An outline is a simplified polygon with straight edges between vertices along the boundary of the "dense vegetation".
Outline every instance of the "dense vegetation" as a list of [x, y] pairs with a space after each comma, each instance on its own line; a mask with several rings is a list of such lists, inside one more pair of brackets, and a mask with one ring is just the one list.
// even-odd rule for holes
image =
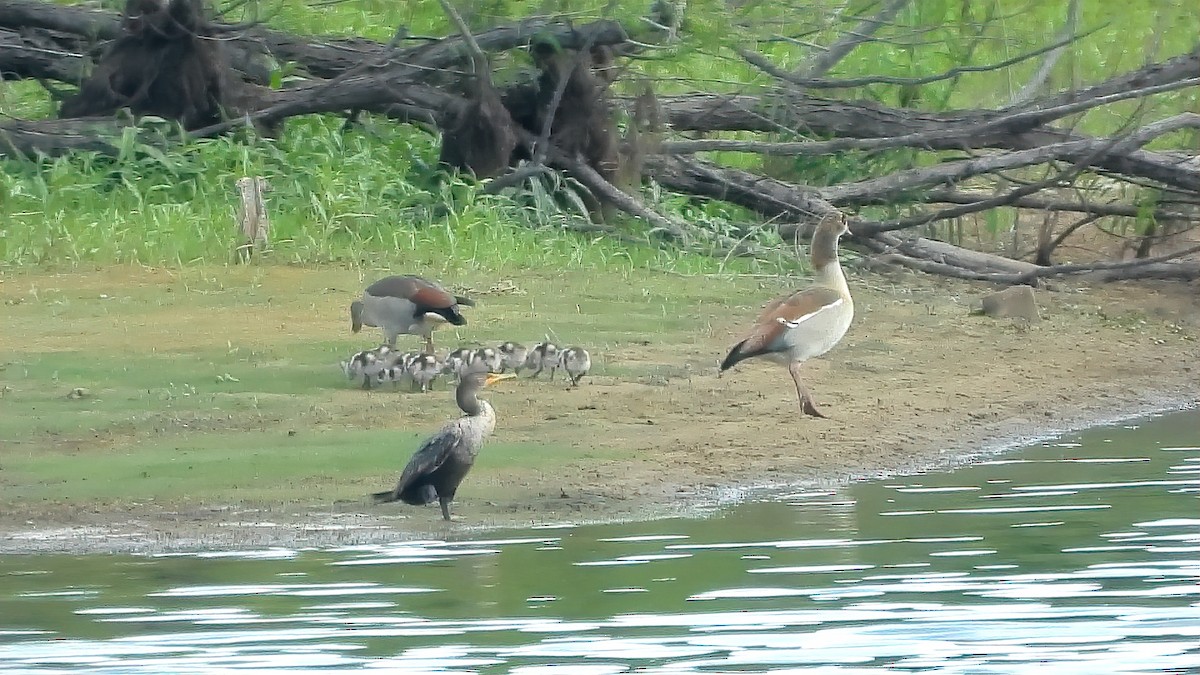
[[[0, 261], [10, 265], [132, 262], [177, 265], [228, 260], [235, 240], [233, 181], [243, 175], [262, 175], [269, 179], [274, 260], [303, 263], [380, 261], [395, 256], [482, 266], [671, 266], [682, 271], [777, 268], [796, 264], [783, 246], [778, 256], [712, 257], [651, 241], [641, 245], [566, 230], [587, 220], [586, 213], [537, 186], [495, 197], [467, 180], [435, 181], [438, 138], [426, 130], [372, 115], [348, 130], [338, 115], [290, 118], [279, 141], [243, 134], [187, 142], [169, 151], [140, 144], [128, 133], [117, 157], [84, 152], [56, 158], [4, 159], [0, 183]], [[974, 3], [916, 0], [901, 8], [890, 26], [837, 62], [827, 77], [838, 79], [933, 76], [958, 67], [967, 71], [919, 86], [879, 82], [836, 92], [842, 99], [871, 99], [886, 106], [933, 111], [1004, 107], [1046, 62], [1034, 57], [998, 71], [984, 68], [1062, 40], [1072, 20], [1079, 39], [1067, 44], [1047, 72], [1043, 91], [1071, 90], [1194, 49], [1199, 11], [1192, 3], [1148, 0], [1117, 4], [1097, 0], [1041, 2], [1006, 0]], [[618, 93], [649, 79], [660, 96], [691, 91], [758, 94], [779, 90], [780, 83], [746, 61], [737, 50], [751, 47], [784, 71], [810, 60], [815, 46], [832, 44], [862, 17], [878, 12], [880, 3], [818, 0], [811, 3], [689, 2], [678, 36], [630, 58]], [[385, 42], [401, 24], [414, 36], [441, 36], [454, 32], [438, 4], [345, 0], [334, 3], [246, 3], [224, 15], [227, 22], [263, 20], [275, 27], [299, 33], [357, 35]], [[708, 153], [724, 165], [759, 171], [805, 185], [826, 186], [934, 163], [956, 153], [923, 153], [911, 147], [790, 157], [727, 152]], [[650, 185], [642, 194], [652, 208], [718, 232], [777, 248], [782, 242], [775, 229], [746, 227], [759, 216], [729, 203], [681, 195]], [[1143, 121], [1200, 109], [1200, 88], [1190, 87], [1091, 109], [1068, 121], [1075, 130], [1098, 136], [1119, 132]], [[9, 116], [30, 119], [52, 115], [55, 104], [35, 81], [0, 82], [0, 111]], [[460, 2], [471, 28], [481, 29], [525, 16], [566, 10], [539, 2]], [[992, 240], [1008, 235], [1017, 221], [1017, 208], [1005, 207], [974, 216], [968, 225]], [[571, 7], [575, 22], [606, 15], [635, 26], [645, 6]], [[1153, 219], [1145, 216], [1102, 220], [1113, 235], [1137, 236]], [[1160, 137], [1149, 148], [1197, 148], [1197, 129]], [[863, 204], [862, 211], [876, 218], [895, 218], [911, 212], [910, 204]], [[497, 80], [510, 78], [525, 65], [523, 54], [497, 56]], [[1156, 208], [1159, 192], [1148, 189], [1130, 198], [1148, 214]], [[927, 225], [926, 233], [950, 235], [964, 227], [960, 219]], [[281, 63], [271, 77], [277, 87], [294, 72], [293, 64]], [[648, 228], [628, 218], [621, 225], [641, 238]], [[750, 138], [751, 134], [729, 131], [719, 138]]]

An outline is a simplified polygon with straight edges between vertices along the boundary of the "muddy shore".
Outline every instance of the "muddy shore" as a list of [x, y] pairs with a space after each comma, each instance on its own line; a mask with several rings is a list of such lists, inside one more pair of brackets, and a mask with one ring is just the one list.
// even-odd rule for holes
[[[858, 315], [847, 339], [829, 355], [808, 365], [809, 384], [831, 419], [799, 419], [787, 370], [768, 363], [747, 362], [718, 379], [715, 364], [757, 308], [751, 305], [701, 318], [706, 328], [686, 344], [616, 345], [606, 362], [642, 374], [634, 377], [598, 373], [578, 389], [520, 383], [491, 395], [500, 415], [496, 439], [535, 442], [562, 449], [551, 466], [489, 464], [486, 450], [458, 497], [455, 523], [443, 524], [435, 508], [380, 508], [358, 499], [225, 504], [161, 503], [92, 509], [46, 505], [0, 514], [0, 552], [159, 552], [202, 549], [327, 546], [421, 538], [461, 538], [489, 529], [652, 519], [695, 514], [787, 484], [833, 489], [849, 481], [947, 466], [1049, 434], [1195, 403], [1200, 397], [1200, 293], [1182, 285], [1118, 285], [1038, 291], [1042, 320], [1030, 323], [973, 316], [968, 311], [988, 285], [935, 280], [906, 274], [861, 273], [852, 278]], [[374, 484], [368, 478], [346, 485], [348, 495], [364, 494]], [[437, 426], [434, 415], [419, 422]]]

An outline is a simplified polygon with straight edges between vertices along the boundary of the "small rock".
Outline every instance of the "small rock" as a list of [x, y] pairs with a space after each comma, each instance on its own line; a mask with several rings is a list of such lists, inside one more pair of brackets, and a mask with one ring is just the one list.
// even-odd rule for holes
[[85, 398], [91, 395], [91, 393], [87, 388], [78, 387], [71, 390], [66, 397], [71, 400], [76, 400]]
[[996, 318], [1018, 318], [1033, 322], [1040, 320], [1033, 287], [1021, 285], [1008, 288], [986, 296], [982, 298], [982, 314]]

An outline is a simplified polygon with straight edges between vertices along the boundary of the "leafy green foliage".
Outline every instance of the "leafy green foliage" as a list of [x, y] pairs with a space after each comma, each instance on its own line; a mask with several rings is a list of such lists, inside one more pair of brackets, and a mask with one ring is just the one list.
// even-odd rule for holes
[[[538, 185], [501, 196], [484, 195], [476, 185], [453, 178], [439, 180], [434, 169], [437, 139], [411, 127], [367, 116], [362, 126], [345, 132], [338, 117], [290, 119], [279, 142], [253, 138], [224, 138], [190, 144], [168, 152], [140, 142], [132, 129], [121, 141], [116, 159], [87, 154], [36, 161], [0, 160], [0, 264], [66, 264], [120, 262], [185, 264], [193, 260], [227, 261], [236, 242], [234, 180], [245, 175], [267, 177], [275, 260], [302, 263], [423, 258], [472, 265], [663, 266], [694, 271], [749, 267], [741, 261], [712, 261], [658, 245], [628, 246], [568, 232], [584, 218], [578, 201]], [[831, 44], [855, 22], [854, 13], [876, 11], [874, 5], [823, 0], [807, 4], [704, 1], [688, 3], [680, 40], [634, 61], [630, 75], [653, 79], [660, 94], [696, 90], [735, 93], [771, 92], [778, 84], [737, 55], [738, 46], [754, 46], [783, 70], [792, 71], [812, 54], [812, 44]], [[956, 66], [978, 66], [1000, 62], [1054, 41], [1065, 20], [1067, 2], [921, 0], [910, 4], [877, 39], [860, 45], [828, 75], [837, 79], [878, 75], [914, 78], [938, 74]], [[1117, 6], [1100, 0], [1082, 0], [1080, 32], [1094, 32], [1070, 47], [1051, 73], [1047, 91], [1089, 84], [1136, 66], [1148, 58], [1164, 59], [1194, 47], [1196, 11], [1190, 3], [1171, 0], [1138, 0]], [[394, 3], [374, 0], [303, 5], [251, 2], [227, 20], [266, 20], [274, 26], [301, 33], [358, 35], [383, 41], [401, 24], [413, 35], [443, 35], [451, 29], [437, 3]], [[936, 111], [1004, 105], [1040, 65], [1037, 57], [1002, 71], [973, 72], [919, 86], [879, 84], [823, 94]], [[723, 163], [814, 185], [860, 180], [939, 159], [936, 154], [903, 149], [874, 154], [848, 153], [816, 158], [765, 159], [742, 153], [719, 153]], [[747, 233], [748, 214], [732, 207], [651, 191], [646, 195], [657, 208], [723, 233]], [[471, 26], [482, 27], [530, 15], [567, 11], [554, 2], [480, 0], [459, 4]], [[0, 83], [0, 111], [32, 119], [52, 114], [54, 106], [34, 82]], [[1101, 135], [1123, 127], [1140, 102], [1133, 101], [1089, 112], [1076, 122], [1082, 131]], [[1161, 115], [1200, 107], [1195, 89], [1155, 96], [1143, 112]], [[610, 15], [636, 26], [645, 5], [618, 4]], [[575, 22], [602, 15], [604, 4], [570, 8]], [[276, 69], [275, 86], [282, 85], [295, 67], [285, 62]], [[1155, 147], [1169, 147], [1189, 140], [1179, 133], [1157, 140]], [[628, 221], [620, 226], [638, 237], [644, 227]], [[498, 64], [505, 69], [522, 60], [519, 54]], [[760, 242], [771, 243], [770, 235], [749, 233]]]

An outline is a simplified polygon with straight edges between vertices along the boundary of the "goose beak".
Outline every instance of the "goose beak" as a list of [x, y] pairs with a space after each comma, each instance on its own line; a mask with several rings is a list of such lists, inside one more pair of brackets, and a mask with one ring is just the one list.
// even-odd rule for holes
[[485, 381], [485, 386], [489, 386], [503, 380], [516, 378], [516, 375], [511, 373], [499, 374], [493, 373], [486, 376]]

